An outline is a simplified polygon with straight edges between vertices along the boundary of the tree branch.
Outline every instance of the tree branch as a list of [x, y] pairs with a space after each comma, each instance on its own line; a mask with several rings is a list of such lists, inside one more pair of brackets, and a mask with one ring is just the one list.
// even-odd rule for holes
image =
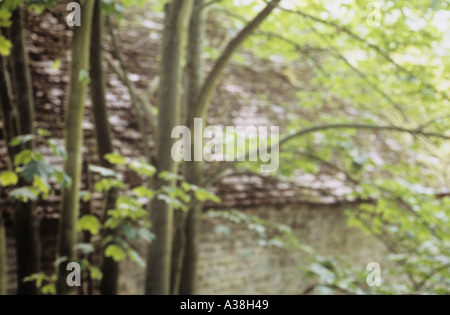
[[[406, 74], [414, 78], [418, 77], [411, 71], [396, 62], [388, 53], [378, 46], [374, 44], [369, 42], [365, 39], [346, 27], [338, 24], [329, 20], [325, 20], [309, 14], [299, 10], [293, 10], [278, 6], [279, 9], [283, 11], [300, 15], [306, 18], [325, 25], [331, 26], [339, 32], [343, 32], [350, 36], [350, 37], [372, 49], [390, 63], [397, 69], [401, 72]], [[428, 88], [439, 94], [448, 101], [450, 101], [450, 97], [446, 92], [437, 90], [432, 84], [428, 83], [424, 83], [425, 88]]]
[[[116, 67], [109, 56], [105, 54], [105, 58], [113, 68], [119, 75], [124, 82], [129, 91], [132, 105], [136, 115], [140, 132], [143, 139], [144, 149], [148, 162], [154, 164], [154, 157], [151, 151], [147, 134], [143, 115], [141, 113], [145, 107], [143, 104], [145, 103], [142, 97], [140, 97], [135, 85], [128, 77], [128, 69], [120, 48], [117, 37], [115, 34], [111, 19], [107, 15], [106, 20], [107, 26], [110, 34], [113, 48], [120, 65], [120, 70]], [[152, 130], [156, 133], [156, 120], [153, 116], [150, 110], [146, 110]]]
[[[340, 123], [335, 124], [328, 124], [315, 126], [301, 130], [284, 138], [277, 143], [271, 146], [271, 151], [277, 148], [279, 149], [289, 142], [295, 139], [312, 133], [330, 130], [347, 129], [367, 130], [378, 131], [387, 131], [405, 133], [417, 136], [432, 137], [446, 140], [450, 140], [450, 135], [431, 132], [427, 132], [422, 129], [412, 129], [395, 126], [388, 126], [372, 125], [353, 123]], [[220, 180], [222, 173], [228, 169], [238, 164], [239, 160], [247, 161], [250, 155], [255, 152], [248, 152], [243, 159], [236, 159], [236, 161], [230, 161], [220, 167], [204, 182], [204, 187], [209, 186]]]
[[211, 100], [214, 91], [223, 72], [223, 71], [228, 64], [233, 55], [248, 37], [252, 34], [254, 30], [260, 26], [263, 21], [267, 18], [282, 0], [273, 0], [266, 4], [268, 5], [251, 21], [231, 40], [215, 63], [213, 68], [206, 79], [201, 89], [198, 98], [197, 107], [193, 117], [202, 117], [205, 112], [206, 112]]

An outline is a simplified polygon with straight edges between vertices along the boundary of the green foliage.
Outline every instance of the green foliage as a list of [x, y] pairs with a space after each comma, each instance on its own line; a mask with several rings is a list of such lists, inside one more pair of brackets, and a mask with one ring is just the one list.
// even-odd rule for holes
[[[204, 189], [197, 186], [191, 185], [184, 181], [182, 176], [168, 172], [159, 173], [158, 178], [168, 181], [176, 180], [181, 182], [179, 187], [164, 186], [156, 191], [144, 184], [133, 188], [128, 192], [125, 184], [120, 178], [120, 173], [96, 166], [90, 166], [90, 170], [102, 177], [94, 185], [94, 191], [106, 193], [113, 188], [123, 192], [116, 200], [115, 208], [107, 210], [108, 218], [102, 225], [94, 216], [83, 216], [79, 222], [78, 229], [90, 231], [94, 235], [99, 234], [101, 230], [109, 231], [101, 242], [106, 245], [105, 255], [119, 261], [129, 258], [142, 266], [146, 265], [144, 261], [136, 250], [132, 248], [132, 243], [140, 238], [150, 243], [155, 237], [149, 230], [150, 224], [147, 219], [148, 214], [145, 208], [154, 197], [166, 202], [176, 209], [186, 211], [191, 200], [191, 193], [201, 202], [209, 201], [216, 202], [220, 201], [218, 197]], [[135, 172], [143, 178], [144, 182], [156, 176], [156, 168], [146, 162], [130, 159], [116, 153], [112, 153], [104, 156], [109, 162], [119, 168], [127, 168]], [[89, 192], [85, 192], [82, 198], [90, 198]]]
[[[3, 186], [12, 185], [16, 185], [21, 177], [25, 183], [31, 186], [24, 186], [12, 190], [9, 194], [10, 199], [22, 202], [36, 201], [41, 197], [46, 200], [53, 191], [51, 183], [53, 179], [63, 188], [71, 186], [71, 178], [45, 161], [43, 155], [35, 150], [25, 149], [14, 155], [14, 171], [10, 171], [0, 174], [0, 181]], [[53, 139], [49, 138], [51, 134], [47, 131], [41, 129], [37, 131], [39, 138], [45, 141], [55, 154], [63, 158], [65, 157], [65, 150], [60, 148]], [[17, 147], [38, 139], [37, 135], [22, 135], [12, 139], [9, 145], [13, 147]]]
[[40, 272], [42, 273], [36, 273], [24, 278], [23, 281], [26, 282], [35, 282], [38, 289], [40, 289], [41, 293], [45, 295], [55, 295], [56, 293], [56, 289], [55, 285], [56, 279], [56, 274], [54, 274], [50, 276], [45, 274], [46, 273]]
[[[234, 224], [243, 225], [258, 237], [258, 245], [261, 246], [271, 248], [277, 248], [289, 250], [300, 250], [306, 252], [311, 252], [311, 248], [300, 243], [297, 237], [293, 234], [292, 230], [289, 226], [267, 220], [258, 216], [248, 215], [241, 211], [233, 209], [234, 210], [217, 210], [219, 211], [209, 210], [207, 213], [207, 217], [212, 218], [221, 218]], [[217, 233], [225, 234], [229, 234], [231, 233], [229, 229], [226, 225], [218, 225], [215, 229]]]
[[6, 171], [1, 173], [0, 174], [0, 185], [3, 187], [16, 185], [18, 181], [18, 177], [16, 173], [11, 171]]
[[77, 230], [80, 231], [89, 231], [92, 235], [96, 235], [100, 232], [101, 224], [97, 217], [96, 217], [92, 215], [85, 215], [81, 217], [77, 223]]

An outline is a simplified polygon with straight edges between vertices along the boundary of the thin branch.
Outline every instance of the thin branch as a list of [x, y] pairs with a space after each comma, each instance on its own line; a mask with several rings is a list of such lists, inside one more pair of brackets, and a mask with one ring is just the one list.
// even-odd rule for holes
[[213, 93], [226, 66], [227, 66], [233, 55], [244, 42], [261, 24], [272, 12], [282, 0], [273, 0], [266, 4], [268, 5], [251, 21], [231, 40], [215, 63], [213, 68], [206, 79], [200, 91], [197, 103], [197, 107], [193, 117], [202, 117], [204, 112], [206, 112], [211, 100]]
[[417, 290], [421, 290], [425, 285], [428, 280], [432, 277], [438, 273], [442, 271], [450, 268], [450, 264], [446, 264], [441, 266], [440, 266], [431, 271], [428, 275], [426, 275], [424, 279], [418, 284], [417, 285]]
[[215, 4], [224, 1], [222, 0], [212, 0], [208, 2], [207, 2], [202, 6], [196, 9], [198, 10], [202, 10], [206, 9], [206, 8], [211, 6]]
[[[345, 33], [354, 39], [358, 41], [372, 49], [390, 63], [397, 69], [401, 72], [406, 74], [414, 78], [418, 77], [411, 71], [407, 69], [393, 60], [389, 53], [385, 51], [381, 48], [375, 44], [371, 43], [348, 28], [330, 20], [325, 20], [309, 14], [299, 10], [293, 10], [278, 6], [279, 9], [286, 12], [297, 14], [314, 21], [326, 25], [333, 27], [336, 31]], [[432, 84], [428, 83], [424, 83], [424, 87], [432, 90], [436, 93], [439, 94], [448, 101], [450, 101], [449, 95], [443, 91], [439, 91]]]
[[[142, 98], [138, 96], [139, 94], [133, 82], [129, 79], [128, 74], [128, 70], [127, 65], [121, 52], [117, 37], [115, 34], [111, 19], [108, 15], [106, 18], [107, 25], [111, 38], [113, 49], [118, 61], [120, 65], [120, 70], [116, 67], [112, 61], [111, 57], [105, 54], [105, 58], [109, 63], [112, 67], [119, 75], [124, 82], [128, 89], [130, 94], [131, 100], [136, 116], [138, 123], [139, 128], [142, 138], [146, 157], [149, 163], [154, 163], [154, 158], [150, 146], [145, 124], [144, 117], [141, 113], [145, 107], [143, 105], [144, 103]], [[155, 120], [151, 112], [147, 108], [147, 115], [146, 115], [149, 119], [153, 132], [157, 131], [156, 130], [154, 123]]]
[[[279, 149], [289, 142], [297, 138], [308, 135], [312, 133], [330, 130], [349, 129], [381, 131], [387, 131], [405, 133], [417, 136], [432, 137], [446, 140], [450, 140], [450, 135], [446, 135], [432, 132], [427, 132], [421, 129], [412, 129], [394, 126], [371, 125], [354, 123], [344, 123], [340, 124], [333, 124], [319, 125], [304, 129], [285, 137], [276, 144], [271, 146], [271, 150]], [[236, 166], [239, 162], [248, 160], [249, 156], [256, 152], [248, 152], [242, 159], [238, 159], [235, 161], [231, 161], [221, 166], [205, 181], [204, 185], [209, 186], [220, 180], [222, 173], [228, 169]]]

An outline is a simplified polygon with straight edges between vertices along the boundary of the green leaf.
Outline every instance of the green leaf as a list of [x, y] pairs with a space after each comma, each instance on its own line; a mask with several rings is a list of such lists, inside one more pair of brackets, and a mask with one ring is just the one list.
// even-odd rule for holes
[[115, 179], [105, 178], [99, 181], [94, 184], [94, 190], [97, 192], [106, 192], [110, 190], [112, 189], [110, 188], [117, 188], [124, 189], [125, 187], [123, 182], [119, 180]]
[[109, 245], [105, 250], [105, 256], [113, 258], [114, 260], [118, 262], [124, 260], [126, 257], [126, 255], [124, 251], [117, 245], [112, 244], [114, 245]]
[[52, 67], [50, 67], [54, 70], [59, 70], [59, 69], [61, 65], [61, 61], [60, 59], [56, 59], [53, 63]]
[[128, 224], [123, 226], [122, 226], [121, 230], [124, 235], [128, 241], [133, 241], [137, 239], [138, 238], [138, 234], [136, 228]]
[[44, 180], [43, 179], [43, 178], [39, 176], [35, 176], [33, 182], [33, 187], [37, 189], [41, 194], [43, 194], [44, 199], [46, 199], [50, 191], [50, 187], [51, 188], [48, 182]]
[[37, 129], [38, 136], [39, 134], [42, 137], [49, 137], [51, 136], [51, 132], [45, 129]]
[[61, 188], [70, 188], [72, 184], [72, 180], [70, 176], [69, 177], [66, 173], [57, 170], [54, 175], [57, 181], [61, 186]]
[[90, 275], [93, 280], [101, 280], [103, 278], [103, 274], [99, 268], [94, 266], [89, 266]]
[[140, 267], [144, 268], [146, 267], [146, 263], [143, 258], [139, 255], [139, 253], [132, 249], [129, 249], [128, 252], [129, 255], [132, 260], [138, 263]]
[[47, 179], [52, 176], [56, 171], [56, 169], [52, 166], [45, 162], [41, 161], [31, 161], [23, 167], [22, 171], [23, 175], [28, 182], [32, 182], [33, 180], [36, 176], [41, 177], [45, 180], [49, 180]]
[[79, 76], [79, 81], [85, 84], [89, 84], [91, 80], [89, 73], [89, 72], [83, 69], [81, 71], [80, 69]]
[[94, 251], [95, 250], [93, 245], [88, 243], [80, 243], [75, 246], [75, 250], [79, 251], [85, 255], [93, 253]]
[[105, 159], [110, 163], [114, 165], [125, 165], [126, 163], [126, 158], [123, 156], [117, 153], [110, 153], [105, 155]]
[[145, 198], [152, 199], [154, 196], [154, 191], [148, 188], [143, 186], [138, 186], [140, 187], [137, 187], [132, 190], [133, 194], [140, 198]]
[[27, 164], [31, 162], [34, 158], [34, 154], [33, 151], [29, 150], [24, 150], [20, 152], [14, 157], [14, 165], [17, 166]]
[[198, 201], [203, 202], [207, 201], [211, 201], [215, 203], [221, 203], [221, 199], [213, 193], [207, 190], [202, 188], [199, 188], [194, 191], [196, 197]]
[[183, 178], [183, 177], [177, 174], [172, 173], [167, 171], [162, 171], [164, 172], [159, 173], [158, 177], [162, 179], [167, 181], [178, 180], [182, 180]]
[[17, 146], [22, 145], [29, 142], [34, 140], [36, 135], [30, 134], [27, 135], [23, 135], [15, 137], [10, 141], [9, 145], [13, 147]]
[[102, 167], [100, 166], [90, 165], [89, 168], [90, 171], [95, 173], [99, 173], [102, 177], [116, 177], [117, 175], [117, 174], [114, 170], [107, 168]]
[[0, 185], [3, 186], [3, 187], [16, 185], [18, 181], [18, 177], [16, 173], [11, 171], [7, 171], [0, 173]]
[[26, 203], [29, 201], [36, 201], [38, 198], [38, 193], [35, 188], [29, 187], [21, 187], [23, 188], [18, 188], [13, 190], [9, 195], [9, 198], [13, 200], [20, 201]]
[[[3, 36], [0, 35], [0, 55], [5, 56], [9, 56], [12, 47], [12, 43]], [[6, 26], [8, 25], [4, 25], [2, 26]]]
[[92, 196], [91, 192], [87, 191], [80, 191], [80, 198], [83, 202], [87, 202], [90, 201], [90, 200]]
[[45, 285], [41, 288], [41, 290], [42, 294], [55, 295], [56, 293], [56, 288], [55, 283], [49, 283]]
[[149, 230], [145, 228], [142, 228], [138, 230], [138, 232], [139, 236], [147, 242], [150, 243], [155, 237], [155, 235], [149, 231]]
[[64, 147], [59, 146], [55, 140], [53, 139], [48, 139], [47, 142], [55, 155], [58, 156], [60, 156], [65, 159], [67, 157], [67, 153]]
[[77, 224], [77, 231], [84, 231], [82, 230], [88, 231], [93, 235], [97, 235], [102, 226], [98, 218], [92, 215], [83, 215], [79, 220]]
[[68, 260], [67, 256], [64, 256], [57, 258], [54, 263], [54, 265], [57, 269], [59, 265], [64, 262]]
[[134, 161], [130, 164], [130, 168], [140, 175], [151, 177], [156, 173], [156, 168], [153, 166], [147, 163], [138, 161]]

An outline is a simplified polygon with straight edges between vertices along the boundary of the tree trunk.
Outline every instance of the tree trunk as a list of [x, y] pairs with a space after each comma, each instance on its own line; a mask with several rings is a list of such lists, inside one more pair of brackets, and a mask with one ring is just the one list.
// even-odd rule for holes
[[[18, 129], [12, 127], [14, 121], [12, 113], [13, 113], [13, 106], [11, 96], [11, 88], [4, 57], [0, 56], [0, 109], [3, 125], [3, 133], [8, 151], [9, 160], [7, 161], [8, 165], [8, 169], [12, 169], [12, 160], [14, 155], [11, 149], [13, 149], [7, 145], [12, 140], [14, 132]], [[0, 205], [0, 295], [7, 295], [7, 262], [6, 239], [2, 205]]]
[[[181, 211], [176, 214], [174, 243], [172, 267], [172, 294], [194, 294], [196, 274], [196, 268], [198, 257], [198, 238], [200, 226], [200, 220], [197, 218], [201, 211], [201, 205], [196, 203], [187, 213]], [[187, 120], [187, 124], [190, 128], [191, 134], [194, 134], [193, 125], [195, 114], [196, 101], [203, 81], [203, 62], [202, 57], [203, 51], [204, 29], [204, 0], [194, 0], [194, 6], [190, 21], [189, 28], [187, 50], [186, 80]], [[195, 185], [200, 185], [202, 181], [203, 163], [193, 161], [184, 163], [184, 173], [186, 181]], [[191, 152], [194, 152], [194, 147], [192, 142]]]
[[12, 92], [10, 80], [6, 64], [6, 59], [0, 56], [0, 112], [2, 116], [3, 124], [3, 133], [8, 153], [8, 168], [12, 170], [12, 163], [14, 159], [14, 155], [17, 153], [15, 148], [9, 146], [10, 141], [17, 135], [18, 131], [17, 118], [17, 114], [14, 107], [12, 100]]
[[[176, 142], [171, 137], [171, 132], [180, 122], [180, 110], [179, 101], [183, 36], [192, 8], [193, 0], [174, 0], [166, 6], [165, 29], [163, 37], [163, 42], [161, 66], [161, 80], [159, 98], [159, 129], [157, 143], [157, 166], [158, 173], [165, 171], [177, 173], [178, 166], [171, 156], [172, 145]], [[170, 281], [173, 223], [173, 208], [162, 200], [154, 199], [150, 213], [153, 232], [157, 238], [149, 246], [147, 262], [145, 294], [170, 295]], [[175, 181], [165, 181], [158, 178], [154, 184], [156, 190], [164, 186], [175, 186]]]
[[0, 295], [6, 295], [7, 293], [7, 263], [6, 256], [7, 258], [6, 237], [5, 228], [4, 224], [3, 215], [2, 205], [0, 205]]
[[[25, 34], [25, 30], [23, 18], [23, 12], [21, 8], [17, 8], [12, 14], [11, 39], [13, 45], [12, 54], [13, 84], [17, 100], [19, 135], [34, 134], [34, 111], [33, 94], [31, 80], [31, 75], [28, 66], [28, 57], [26, 49]], [[18, 203], [14, 212], [14, 227], [16, 240], [18, 285], [18, 295], [29, 295], [38, 293], [36, 286], [33, 282], [23, 282], [24, 278], [39, 271], [39, 245], [38, 222], [34, 203], [30, 202], [26, 203]], [[34, 141], [26, 143], [23, 148], [33, 150], [34, 148]], [[22, 178], [19, 182], [21, 186], [26, 184]]]
[[[105, 155], [113, 152], [112, 134], [110, 125], [107, 104], [105, 94], [106, 96], [105, 74], [103, 64], [102, 44], [103, 32], [103, 17], [101, 7], [101, 0], [95, 0], [91, 39], [90, 64], [91, 77], [92, 81], [91, 86], [91, 91], [92, 107], [95, 124], [95, 132], [97, 143], [97, 149], [101, 166], [110, 169], [114, 168], [104, 157]], [[118, 279], [119, 273], [119, 263], [112, 258], [103, 256], [102, 270], [103, 276], [100, 287], [101, 295], [113, 295], [117, 294]], [[107, 218], [107, 211], [114, 208], [117, 195], [117, 190], [113, 189], [106, 194], [106, 201], [104, 205], [104, 222]], [[106, 234], [114, 233], [114, 231], [106, 231]], [[102, 252], [104, 254], [104, 249], [110, 244], [106, 244]]]
[[[201, 72], [201, 62], [200, 57], [202, 44], [201, 41], [196, 42], [197, 38], [201, 38], [201, 34], [195, 32], [201, 32], [202, 26], [195, 25], [196, 20], [201, 21], [201, 19], [192, 19], [191, 29], [192, 35], [189, 41], [191, 48], [189, 61], [195, 65], [194, 69], [190, 69], [191, 75], [188, 76], [191, 82], [187, 89], [194, 91], [195, 98], [189, 100], [188, 112], [188, 126], [192, 132], [194, 129], [194, 118], [201, 118], [205, 121], [207, 111], [213, 94], [225, 67], [227, 66], [233, 55], [243, 43], [261, 24], [272, 12], [282, 0], [273, 0], [268, 2], [265, 8], [251, 21], [231, 40], [215, 63], [213, 68], [205, 80], [199, 87]], [[186, 233], [185, 250], [182, 269], [179, 293], [183, 295], [190, 295], [195, 294], [196, 284], [196, 277], [199, 246], [201, 216], [202, 206], [200, 202], [195, 202], [189, 211], [185, 225]], [[193, 161], [185, 163], [185, 178], [189, 183], [199, 185], [202, 183], [202, 162], [197, 162]], [[194, 152], [193, 145], [190, 152]]]
[[70, 69], [70, 77], [65, 128], [65, 139], [67, 154], [67, 158], [65, 162], [64, 169], [67, 175], [71, 177], [72, 181], [72, 186], [63, 190], [59, 231], [58, 252], [60, 258], [64, 257], [67, 259], [59, 265], [58, 278], [56, 288], [58, 294], [69, 294], [75, 291], [66, 284], [67, 264], [76, 260], [76, 254], [74, 248], [77, 242], [76, 223], [78, 218], [79, 208], [79, 191], [82, 165], [81, 152], [83, 135], [82, 124], [84, 113], [87, 81], [83, 78], [82, 73], [88, 73], [89, 59], [89, 49], [91, 30], [94, 1], [86, 1], [82, 3], [81, 16], [82, 23], [80, 27], [75, 27], [73, 32], [72, 47], [72, 59]]

